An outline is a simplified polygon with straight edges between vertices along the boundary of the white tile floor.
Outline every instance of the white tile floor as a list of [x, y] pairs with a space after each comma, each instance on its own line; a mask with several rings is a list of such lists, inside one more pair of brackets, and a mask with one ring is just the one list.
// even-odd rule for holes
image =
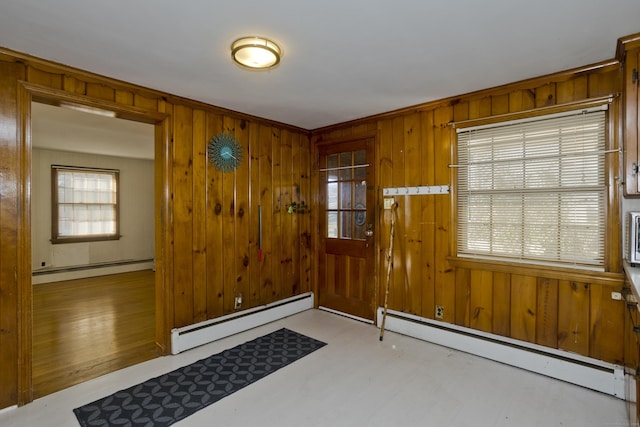
[[383, 343], [379, 341], [379, 330], [373, 326], [317, 310], [308, 311], [174, 356], [163, 357], [95, 379], [37, 400], [23, 407], [0, 411], [0, 427], [79, 427], [72, 409], [133, 385], [283, 327], [291, 329], [328, 343], [325, 347], [175, 424], [176, 427], [215, 426], [427, 426], [441, 427], [462, 426], [514, 426], [613, 427], [628, 426], [625, 402], [616, 398], [529, 372], [386, 331]]

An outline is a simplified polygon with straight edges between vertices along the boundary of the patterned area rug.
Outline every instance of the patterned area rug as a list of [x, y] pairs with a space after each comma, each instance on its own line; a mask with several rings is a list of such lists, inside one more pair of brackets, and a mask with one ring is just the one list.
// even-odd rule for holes
[[97, 426], [168, 426], [268, 375], [326, 345], [325, 343], [284, 328], [158, 377], [121, 391], [73, 410], [82, 427]]

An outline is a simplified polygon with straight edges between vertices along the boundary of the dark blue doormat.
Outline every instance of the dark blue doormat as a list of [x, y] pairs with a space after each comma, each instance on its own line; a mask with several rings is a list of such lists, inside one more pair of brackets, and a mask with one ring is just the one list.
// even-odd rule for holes
[[82, 427], [97, 426], [168, 426], [225, 397], [326, 345], [325, 343], [284, 328], [271, 333], [142, 383], [73, 410]]

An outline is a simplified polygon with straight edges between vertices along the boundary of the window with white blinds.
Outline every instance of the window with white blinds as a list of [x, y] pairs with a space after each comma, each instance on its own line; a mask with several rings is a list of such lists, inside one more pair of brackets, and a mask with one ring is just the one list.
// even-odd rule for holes
[[52, 165], [52, 243], [66, 243], [84, 241], [107, 240], [115, 240], [119, 238], [118, 214], [118, 185], [119, 171], [99, 169], [71, 167]]
[[458, 255], [494, 259], [590, 267], [604, 267], [605, 229], [607, 198], [605, 182], [605, 153], [606, 105], [597, 108], [458, 130], [458, 220], [457, 241]]

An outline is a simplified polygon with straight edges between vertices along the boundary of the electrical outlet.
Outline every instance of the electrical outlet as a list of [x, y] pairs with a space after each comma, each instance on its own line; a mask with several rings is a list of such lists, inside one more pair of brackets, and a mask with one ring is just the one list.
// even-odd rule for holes
[[440, 305], [436, 305], [435, 308], [435, 318], [439, 319], [443, 319], [444, 315], [444, 307]]
[[614, 300], [622, 300], [622, 294], [619, 292], [611, 292], [611, 298]]
[[234, 307], [234, 309], [238, 309], [241, 307], [242, 303], [242, 294], [238, 294], [235, 298]]

